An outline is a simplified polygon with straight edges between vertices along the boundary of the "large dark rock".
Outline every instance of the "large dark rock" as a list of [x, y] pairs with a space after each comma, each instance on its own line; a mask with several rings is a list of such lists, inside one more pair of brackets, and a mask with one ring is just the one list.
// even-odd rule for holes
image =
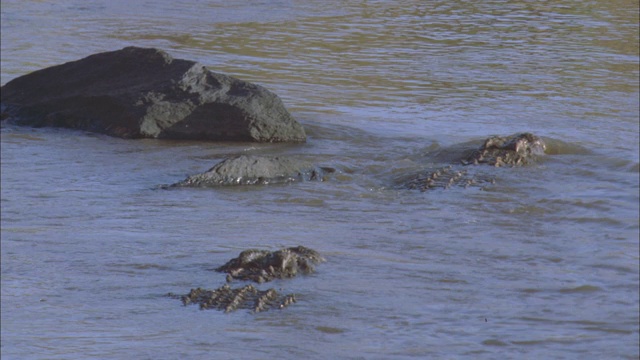
[[186, 179], [170, 186], [174, 187], [207, 187], [231, 185], [250, 185], [257, 184], [261, 185], [279, 183], [286, 183], [298, 181], [313, 180], [323, 181], [326, 174], [336, 170], [325, 167], [318, 167], [308, 162], [288, 157], [256, 156], [242, 155], [224, 160], [207, 171], [203, 173], [191, 176]]
[[1, 90], [2, 118], [21, 125], [75, 128], [125, 138], [159, 138], [228, 141], [288, 142], [305, 142], [306, 136], [303, 127], [293, 119], [277, 96], [263, 87], [210, 71], [199, 63], [173, 58], [163, 51], [151, 48], [128, 47], [121, 50], [96, 54], [79, 60], [33, 72], [10, 81]]

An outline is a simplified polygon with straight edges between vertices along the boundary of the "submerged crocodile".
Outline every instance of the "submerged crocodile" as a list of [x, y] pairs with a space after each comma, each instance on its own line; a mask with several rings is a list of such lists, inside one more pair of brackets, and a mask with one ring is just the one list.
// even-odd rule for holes
[[238, 288], [233, 289], [227, 284], [226, 284], [214, 290], [207, 290], [199, 288], [191, 290], [188, 294], [182, 296], [169, 293], [169, 296], [181, 300], [185, 306], [191, 304], [199, 304], [200, 309], [214, 309], [223, 310], [228, 313], [240, 309], [249, 309], [256, 313], [274, 308], [283, 308], [297, 301], [294, 294], [282, 295], [272, 288], [264, 291], [259, 290], [251, 284]]
[[266, 282], [276, 279], [290, 278], [295, 277], [298, 273], [307, 274], [314, 272], [314, 265], [326, 261], [316, 251], [302, 246], [298, 246], [271, 252], [264, 250], [260, 250], [252, 249], [241, 252], [239, 256], [231, 260], [224, 265], [216, 269], [216, 271], [227, 273], [227, 282], [231, 282], [233, 279], [246, 280], [250, 280], [259, 283]]
[[[228, 273], [226, 281], [230, 282], [234, 279], [247, 280], [262, 283], [277, 279], [290, 278], [295, 277], [298, 273], [307, 274], [315, 270], [314, 265], [326, 261], [319, 253], [303, 246], [298, 246], [271, 252], [270, 251], [253, 249], [242, 251], [237, 258], [232, 259], [222, 266], [214, 270]], [[230, 312], [240, 309], [247, 309], [255, 312], [259, 312], [275, 308], [281, 309], [295, 302], [296, 298], [294, 294], [282, 295], [272, 288], [263, 291], [250, 284], [237, 288], [233, 288], [226, 284], [214, 290], [192, 289], [185, 295], [167, 294], [173, 298], [180, 299], [185, 306], [191, 304], [199, 304], [200, 309], [215, 309]]]
[[463, 165], [478, 164], [486, 164], [498, 167], [503, 166], [517, 166], [526, 165], [535, 160], [537, 156], [543, 155], [546, 149], [546, 146], [543, 140], [537, 136], [530, 133], [523, 133], [505, 137], [494, 136], [487, 139], [482, 146], [465, 159], [461, 161]]
[[424, 191], [437, 188], [448, 188], [452, 186], [479, 186], [496, 183], [494, 178], [485, 174], [470, 173], [467, 166], [484, 164], [497, 167], [506, 166], [516, 167], [531, 164], [540, 156], [544, 154], [546, 146], [543, 140], [539, 137], [530, 133], [522, 133], [505, 137], [495, 136], [486, 139], [481, 147], [465, 154], [459, 159], [461, 166], [450, 165], [411, 176], [408, 180], [402, 181], [402, 187]]

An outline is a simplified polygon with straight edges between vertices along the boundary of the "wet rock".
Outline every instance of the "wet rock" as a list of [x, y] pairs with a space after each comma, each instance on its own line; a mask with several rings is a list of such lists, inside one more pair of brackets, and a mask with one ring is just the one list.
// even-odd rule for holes
[[320, 181], [325, 180], [327, 174], [334, 172], [334, 168], [318, 167], [307, 162], [286, 157], [251, 156], [243, 155], [224, 160], [202, 174], [193, 175], [182, 181], [171, 185], [171, 187], [209, 187], [214, 186], [237, 185], [271, 184], [313, 180]]
[[239, 256], [231, 260], [224, 265], [214, 270], [226, 273], [228, 283], [234, 279], [253, 281], [259, 283], [267, 282], [275, 279], [290, 278], [295, 277], [298, 273], [307, 274], [311, 273], [315, 270], [314, 265], [326, 261], [320, 254], [313, 250], [302, 246], [298, 246], [271, 252], [264, 250], [260, 250], [252, 249], [241, 252]]
[[304, 129], [289, 113], [276, 95], [263, 87], [225, 75], [212, 72], [199, 63], [174, 58], [159, 49], [128, 47], [121, 50], [95, 54], [85, 58], [33, 72], [10, 81], [1, 88], [2, 119], [23, 125], [73, 128], [125, 138], [157, 138], [226, 141], [286, 142], [303, 142], [307, 140]]
[[255, 313], [264, 311], [275, 308], [280, 309], [288, 306], [296, 301], [295, 295], [291, 294], [285, 295], [279, 294], [275, 289], [259, 290], [252, 285], [248, 285], [234, 289], [226, 284], [214, 290], [207, 290], [199, 288], [195, 289], [191, 289], [189, 293], [185, 295], [168, 294], [168, 296], [181, 300], [185, 306], [191, 304], [198, 304], [201, 309], [214, 309], [221, 310], [228, 313], [241, 309], [248, 309]]

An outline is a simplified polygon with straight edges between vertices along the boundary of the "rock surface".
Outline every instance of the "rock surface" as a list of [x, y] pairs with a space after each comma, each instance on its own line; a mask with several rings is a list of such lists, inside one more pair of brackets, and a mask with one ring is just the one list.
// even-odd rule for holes
[[323, 181], [326, 174], [335, 171], [334, 169], [317, 167], [307, 162], [287, 157], [254, 156], [242, 155], [222, 161], [204, 173], [191, 176], [181, 182], [175, 183], [170, 187], [206, 187], [232, 185], [242, 185], [265, 184], [284, 183], [313, 180]]
[[158, 138], [227, 141], [284, 142], [303, 142], [307, 140], [304, 129], [289, 113], [276, 95], [263, 87], [225, 75], [212, 72], [199, 63], [174, 58], [159, 49], [128, 47], [121, 50], [95, 54], [83, 59], [43, 69], [17, 78], [4, 85], [1, 90], [2, 118], [17, 124], [39, 127], [47, 126], [73, 128], [125, 138]]
[[267, 282], [275, 279], [290, 278], [294, 277], [299, 273], [306, 274], [314, 272], [314, 265], [326, 261], [323, 257], [314, 250], [302, 246], [298, 246], [271, 252], [264, 250], [260, 250], [252, 249], [241, 252], [239, 256], [231, 260], [224, 265], [216, 269], [216, 271], [227, 273], [227, 281], [230, 282], [234, 279], [245, 280], [250, 280], [258, 283]]

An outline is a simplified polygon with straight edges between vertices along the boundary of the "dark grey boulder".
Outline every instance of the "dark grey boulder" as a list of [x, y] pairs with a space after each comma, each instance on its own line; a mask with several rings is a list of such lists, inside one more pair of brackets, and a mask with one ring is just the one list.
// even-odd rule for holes
[[175, 59], [159, 49], [128, 47], [121, 50], [95, 54], [83, 59], [43, 69], [14, 79], [1, 88], [2, 118], [17, 124], [39, 127], [47, 126], [80, 129], [125, 138], [157, 138], [226, 141], [288, 142], [305, 142], [306, 136], [303, 128], [289, 113], [278, 96], [263, 87], [225, 75], [212, 72], [197, 62]]
[[244, 185], [263, 184], [286, 183], [298, 181], [313, 180], [323, 181], [327, 173], [335, 172], [334, 168], [318, 167], [305, 161], [287, 157], [253, 156], [242, 155], [222, 161], [209, 170], [201, 174], [193, 175], [182, 181], [170, 186], [173, 187], [206, 187], [230, 185]]

